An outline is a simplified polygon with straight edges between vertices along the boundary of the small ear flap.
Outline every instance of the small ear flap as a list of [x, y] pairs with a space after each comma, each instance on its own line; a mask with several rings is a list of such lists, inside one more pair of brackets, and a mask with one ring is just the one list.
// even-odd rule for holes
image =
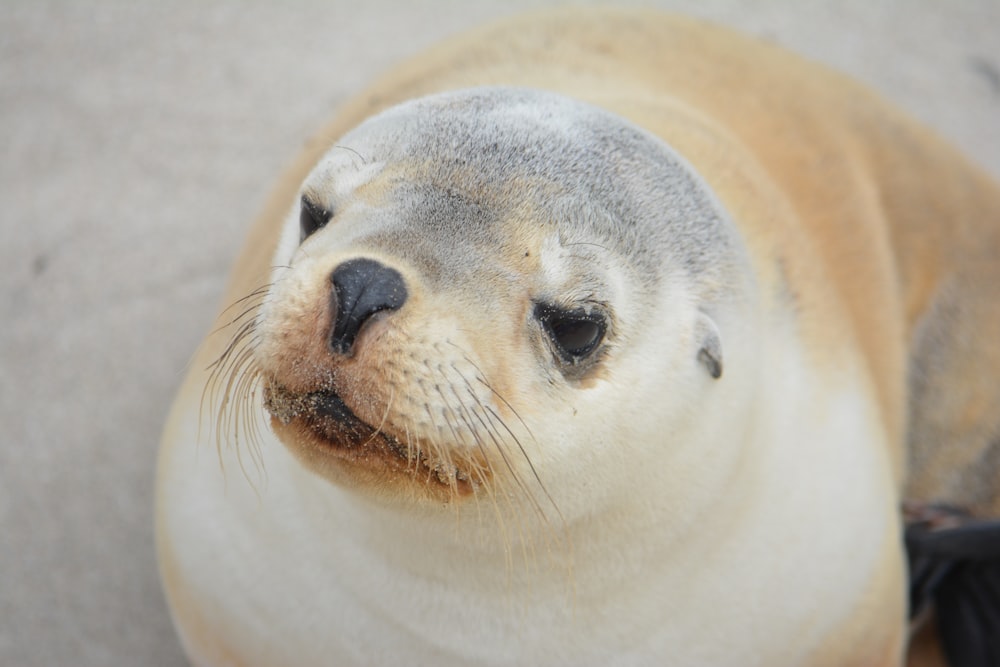
[[720, 333], [714, 321], [707, 315], [703, 313], [699, 313], [695, 328], [695, 332], [700, 346], [697, 356], [698, 361], [704, 366], [713, 379], [719, 379], [723, 371], [723, 353]]

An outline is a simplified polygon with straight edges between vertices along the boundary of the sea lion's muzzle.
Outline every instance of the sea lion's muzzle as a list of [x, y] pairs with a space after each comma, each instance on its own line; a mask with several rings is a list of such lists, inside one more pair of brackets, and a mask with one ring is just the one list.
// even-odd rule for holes
[[[367, 400], [356, 388], [346, 388], [343, 383], [344, 376], [352, 373], [345, 366], [356, 369], [369, 363], [360, 350], [364, 345], [357, 345], [359, 335], [375, 318], [384, 317], [400, 309], [409, 295], [404, 280], [399, 271], [373, 259], [357, 256], [342, 262], [329, 273], [328, 294], [326, 304], [321, 293], [316, 304], [316, 311], [327, 324], [317, 329], [305, 327], [299, 332], [308, 355], [286, 359], [283, 367], [273, 368], [264, 386], [264, 406], [273, 418], [286, 425], [299, 420], [311, 431], [341, 446], [355, 446], [371, 438], [378, 429], [358, 417], [341, 395], [346, 389], [354, 402]], [[313, 380], [292, 388], [284, 380], [289, 367], [302, 364], [313, 364]]]
[[[439, 434], [419, 425], [432, 400], [426, 397], [415, 403], [417, 390], [401, 391], [407, 377], [434, 373], [424, 364], [401, 375], [399, 359], [426, 358], [408, 331], [401, 311], [411, 294], [400, 270], [372, 258], [356, 256], [337, 263], [326, 272], [310, 273], [305, 282], [311, 282], [308, 297], [298, 302], [295, 295], [284, 295], [274, 304], [274, 320], [282, 324], [268, 326], [262, 336], [265, 345], [280, 344], [284, 353], [270, 356], [268, 365], [261, 365], [263, 406], [270, 416], [272, 429], [293, 452], [340, 462], [363, 474], [373, 475], [384, 484], [388, 478], [401, 478], [445, 499], [466, 495], [488, 477], [489, 467], [475, 450], [458, 456], [444, 446]], [[414, 303], [404, 318], [411, 319], [421, 316]], [[449, 414], [441, 413], [442, 423], [448, 423]], [[438, 378], [433, 386], [440, 386], [445, 378]]]

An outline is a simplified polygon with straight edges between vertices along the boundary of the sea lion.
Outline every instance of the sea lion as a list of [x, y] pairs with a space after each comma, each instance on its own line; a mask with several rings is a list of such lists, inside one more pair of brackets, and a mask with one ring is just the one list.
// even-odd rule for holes
[[[283, 179], [236, 263], [220, 330], [204, 343], [168, 417], [158, 468], [157, 539], [162, 581], [183, 643], [195, 665], [457, 664], [897, 665], [908, 646], [907, 553], [945, 573], [980, 545], [948, 556], [921, 538], [953, 527], [931, 520], [936, 508], [953, 507], [980, 521], [998, 515], [1000, 307], [991, 292], [1000, 281], [1000, 191], [986, 176], [926, 130], [859, 85], [772, 46], [693, 20], [646, 11], [570, 11], [527, 16], [454, 39], [397, 68], [344, 108]], [[928, 634], [910, 660], [940, 661], [938, 643]], [[940, 587], [924, 582], [923, 617]], [[904, 540], [904, 502], [918, 531]], [[939, 616], [962, 607], [941, 602]]]

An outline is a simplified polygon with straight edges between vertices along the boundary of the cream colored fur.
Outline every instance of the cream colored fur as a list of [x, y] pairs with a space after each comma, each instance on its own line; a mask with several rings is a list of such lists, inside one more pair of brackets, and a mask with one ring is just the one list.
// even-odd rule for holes
[[[320, 446], [265, 418], [258, 385], [203, 370], [224, 353], [233, 328], [207, 338], [171, 412], [159, 461], [157, 536], [163, 582], [183, 642], [197, 665], [461, 664], [894, 665], [903, 661], [907, 634], [899, 504], [905, 499], [954, 502], [985, 516], [1000, 514], [996, 467], [986, 466], [997, 432], [1000, 312], [990, 295], [1000, 281], [1000, 194], [989, 180], [927, 132], [854, 83], [777, 49], [698, 22], [651, 13], [574, 11], [531, 16], [453, 40], [399, 67], [343, 109], [284, 178], [237, 261], [226, 304], [271, 283], [266, 296], [249, 300], [258, 367], [305, 392], [333, 381], [364, 422], [389, 429], [401, 423], [432, 445], [432, 466], [464, 461], [477, 434], [473, 418], [453, 420], [451, 443], [422, 432], [416, 403], [434, 403], [434, 392], [399, 379], [419, 372], [413, 361], [398, 378], [385, 368], [404, 351], [447, 367], [433, 381], [452, 388], [481, 373], [494, 387], [444, 404], [456, 414], [493, 411], [508, 431], [497, 436], [513, 463], [485, 457], [486, 472], [471, 492], [458, 494], [455, 478], [435, 486], [434, 470], [407, 477], [386, 464], [333, 458]], [[447, 117], [450, 96], [403, 107], [348, 132], [381, 110], [425, 95], [477, 86], [518, 86], [481, 92], [500, 112], [500, 127], [519, 127], [500, 99], [522, 95], [538, 112], [525, 125], [600, 122], [640, 128], [686, 195], [666, 202], [711, 220], [713, 242], [672, 248], [664, 235], [661, 268], [644, 275], [635, 256], [639, 248], [545, 216], [544, 190], [491, 190], [470, 173], [448, 172], [455, 185], [500, 208], [513, 193], [534, 192], [497, 227], [511, 248], [453, 236], [468, 253], [439, 251], [451, 274], [493, 277], [433, 282], [417, 246], [402, 251], [372, 235], [374, 229], [396, 230], [409, 205], [397, 183], [433, 181], [440, 168], [421, 144], [397, 149], [419, 133], [413, 119]], [[412, 293], [404, 310], [375, 324], [353, 367], [319, 379], [325, 361], [312, 336], [323, 331], [328, 271], [358, 254], [397, 266]], [[524, 279], [524, 288], [581, 299], [592, 291], [616, 309], [604, 367], [568, 381], [538, 364], [538, 343], [520, 333], [527, 301], [500, 287]], [[298, 247], [297, 202], [303, 192], [344, 204], [342, 217]], [[725, 371], [714, 381], [697, 361], [700, 340], [718, 335]], [[675, 267], [696, 250], [710, 260], [691, 274]], [[650, 221], [643, 224], [652, 246], [665, 234]], [[552, 91], [537, 100], [522, 88]], [[573, 287], [583, 274], [593, 287]], [[395, 155], [383, 165], [368, 156]], [[656, 216], [679, 216], [667, 205]]]

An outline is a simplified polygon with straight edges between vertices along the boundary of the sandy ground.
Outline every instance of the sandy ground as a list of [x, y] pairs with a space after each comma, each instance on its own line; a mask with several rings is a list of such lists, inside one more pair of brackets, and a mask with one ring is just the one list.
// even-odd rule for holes
[[[205, 2], [195, 0], [92, 2], [7, 0], [0, 8], [0, 277], [0, 665], [173, 666], [185, 664], [158, 586], [152, 536], [152, 490], [157, 439], [170, 399], [193, 349], [212, 319], [229, 263], [275, 175], [331, 110], [380, 70], [447, 34], [486, 19], [544, 3], [347, 1]], [[939, 130], [994, 173], [1000, 174], [1000, 5], [996, 0], [856, 0], [834, 3], [749, 0], [661, 1], [652, 4], [717, 19], [854, 73]]]

